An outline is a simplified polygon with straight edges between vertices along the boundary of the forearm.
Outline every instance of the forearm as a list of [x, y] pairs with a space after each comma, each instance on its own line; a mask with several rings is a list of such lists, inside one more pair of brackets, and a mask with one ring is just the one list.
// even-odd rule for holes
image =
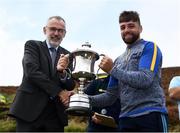
[[169, 90], [169, 94], [170, 98], [171, 98], [175, 100], [180, 100], [180, 87], [173, 87], [175, 88], [170, 88]]
[[116, 66], [111, 70], [111, 75], [113, 76], [120, 81], [134, 88], [147, 88], [151, 85], [152, 81], [153, 83], [154, 73], [149, 70], [144, 70], [146, 69], [135, 71], [127, 71], [120, 69]]
[[118, 89], [112, 89], [114, 90], [106, 89], [108, 90], [104, 93], [98, 95], [90, 96], [89, 96], [91, 103], [92, 106], [97, 107], [103, 107], [108, 106], [113, 104], [118, 97]]

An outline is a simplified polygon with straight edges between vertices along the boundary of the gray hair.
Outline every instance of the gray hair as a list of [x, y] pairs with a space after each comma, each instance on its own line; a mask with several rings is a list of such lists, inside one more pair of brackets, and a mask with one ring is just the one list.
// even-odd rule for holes
[[48, 21], [54, 18], [58, 20], [62, 20], [65, 24], [66, 23], [64, 19], [60, 16], [52, 16], [48, 18]]

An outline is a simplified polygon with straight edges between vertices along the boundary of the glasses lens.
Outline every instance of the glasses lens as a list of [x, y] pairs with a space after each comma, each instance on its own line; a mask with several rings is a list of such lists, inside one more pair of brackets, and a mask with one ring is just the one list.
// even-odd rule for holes
[[63, 33], [67, 31], [64, 29], [60, 29], [53, 27], [48, 27], [48, 29], [52, 32], [56, 32], [57, 31]]

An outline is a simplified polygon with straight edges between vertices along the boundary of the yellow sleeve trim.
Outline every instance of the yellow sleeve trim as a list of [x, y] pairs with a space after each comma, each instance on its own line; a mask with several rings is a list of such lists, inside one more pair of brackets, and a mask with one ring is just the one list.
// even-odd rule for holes
[[155, 63], [156, 63], [157, 53], [157, 47], [155, 43], [154, 44], [154, 51], [152, 61], [150, 70], [153, 71], [154, 71]]

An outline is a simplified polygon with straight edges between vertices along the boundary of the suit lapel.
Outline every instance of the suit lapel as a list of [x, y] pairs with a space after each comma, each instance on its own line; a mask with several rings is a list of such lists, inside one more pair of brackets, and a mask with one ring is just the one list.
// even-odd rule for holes
[[52, 62], [51, 57], [49, 51], [49, 50], [45, 41], [42, 43], [42, 47], [46, 56], [48, 60], [48, 64], [45, 64], [49, 66], [49, 70], [52, 76], [53, 74]]

